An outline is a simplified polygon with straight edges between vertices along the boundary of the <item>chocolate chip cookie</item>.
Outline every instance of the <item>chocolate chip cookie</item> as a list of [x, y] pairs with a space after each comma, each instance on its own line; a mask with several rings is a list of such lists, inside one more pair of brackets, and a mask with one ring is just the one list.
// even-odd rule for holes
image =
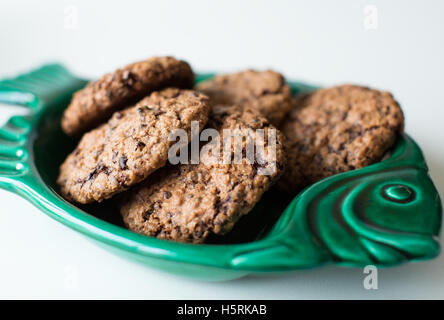
[[295, 105], [282, 125], [281, 130], [287, 138], [286, 146], [288, 158], [288, 166], [286, 172], [277, 185], [282, 189], [294, 193], [319, 180], [335, 174], [364, 167], [381, 160], [386, 152], [393, 147], [397, 138], [403, 132], [404, 120], [401, 108], [390, 93], [353, 85], [344, 85], [320, 90], [297, 97]]
[[207, 121], [210, 109], [208, 97], [195, 91], [170, 88], [155, 92], [143, 99], [134, 106], [123, 111], [114, 113], [111, 119], [106, 123], [84, 135], [78, 146], [67, 158], [60, 168], [60, 174], [57, 181], [63, 196], [70, 200], [85, 204], [110, 198], [115, 194], [125, 190], [130, 186], [143, 180], [160, 167], [164, 166], [168, 158], [168, 149], [174, 142], [169, 139], [170, 135], [178, 129], [184, 129], [190, 137], [191, 121], [198, 121], [199, 128], [203, 128]]
[[[238, 144], [233, 143], [226, 154], [229, 158], [234, 156], [234, 146], [241, 146], [240, 153], [245, 154], [249, 144], [261, 138], [261, 128], [264, 134], [264, 148], [258, 151], [254, 160], [245, 156], [230, 163], [221, 163], [222, 155], [222, 145], [213, 144], [213, 139], [207, 146], [206, 152], [201, 149], [200, 164], [184, 164], [162, 168], [152, 175], [156, 176], [120, 196], [120, 210], [124, 221], [129, 229], [138, 233], [155, 237], [183, 242], [201, 243], [211, 234], [224, 234], [231, 230], [237, 220], [251, 210], [264, 193], [283, 172], [286, 160], [283, 148], [283, 137], [258, 111], [248, 108], [221, 108], [215, 107], [208, 123], [222, 134], [229, 134], [223, 129], [229, 129], [236, 135], [246, 137]], [[275, 149], [269, 142], [268, 135], [275, 138]]]
[[135, 103], [153, 91], [168, 87], [176, 87], [185, 89], [193, 87], [194, 75], [190, 67], [186, 62], [177, 60], [171, 57], [154, 57], [147, 60], [131, 64], [106, 75], [102, 76], [98, 81], [91, 82], [83, 89], [75, 93], [70, 104], [64, 113], [62, 120], [62, 128], [65, 133], [72, 136], [81, 134], [95, 127], [110, 117], [113, 112]]
[[286, 84], [284, 78], [281, 74], [270, 70], [264, 71], [247, 70], [241, 72], [230, 74], [217, 76], [211, 79], [198, 84], [196, 88], [210, 97], [212, 104], [217, 105], [231, 105], [236, 104], [240, 106], [248, 106], [258, 110], [274, 125], [279, 125], [287, 113], [291, 109], [292, 99], [290, 89]]

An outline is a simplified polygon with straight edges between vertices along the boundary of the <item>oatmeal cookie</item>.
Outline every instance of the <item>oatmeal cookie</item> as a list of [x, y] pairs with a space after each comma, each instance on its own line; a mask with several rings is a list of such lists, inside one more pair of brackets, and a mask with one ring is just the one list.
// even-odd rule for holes
[[387, 151], [393, 147], [398, 136], [403, 132], [404, 120], [402, 110], [391, 94], [355, 85], [344, 85], [300, 95], [295, 101], [295, 105], [282, 125], [281, 129], [287, 139], [286, 148], [288, 159], [287, 171], [277, 184], [279, 188], [294, 193], [319, 180], [335, 174], [364, 167], [381, 160]]
[[231, 105], [236, 104], [240, 106], [248, 106], [258, 110], [274, 125], [279, 125], [292, 106], [292, 99], [290, 89], [288, 85], [286, 85], [284, 77], [279, 73], [270, 70], [264, 71], [247, 70], [241, 72], [230, 74], [217, 76], [211, 79], [198, 84], [196, 88], [210, 97], [210, 99], [213, 105]]
[[[155, 177], [128, 191], [120, 197], [120, 211], [127, 227], [131, 230], [144, 235], [183, 242], [201, 243], [211, 234], [224, 234], [231, 230], [238, 219], [250, 211], [269, 187], [278, 179], [284, 169], [286, 160], [283, 148], [283, 135], [266, 121], [255, 109], [232, 107], [234, 108], [214, 108], [209, 123], [222, 134], [224, 129], [231, 129], [233, 133], [247, 137], [239, 144], [242, 155], [246, 153], [247, 145], [260, 138], [260, 129], [264, 130], [264, 148], [252, 159], [244, 156], [240, 161], [224, 164], [218, 161], [217, 154], [222, 160], [222, 145], [208, 143], [208, 152], [201, 151], [200, 164], [184, 164], [162, 168], [154, 174]], [[267, 138], [275, 136], [275, 151]], [[230, 158], [233, 154], [234, 142], [228, 154]]]
[[171, 57], [154, 57], [147, 60], [131, 64], [106, 75], [102, 76], [99, 80], [91, 82], [83, 89], [75, 93], [70, 104], [63, 114], [62, 121], [62, 128], [65, 133], [72, 136], [79, 135], [95, 127], [109, 118], [113, 112], [135, 103], [153, 91], [168, 87], [176, 87], [185, 89], [193, 87], [194, 75], [190, 67], [186, 62], [177, 60]]
[[121, 112], [116, 112], [108, 122], [84, 135], [77, 147], [67, 158], [60, 168], [60, 172], [57, 182], [63, 196], [70, 200], [85, 204], [106, 199], [145, 179], [153, 172], [167, 163], [169, 147], [175, 142], [169, 140], [169, 135], [178, 129], [184, 129], [190, 137], [191, 121], [199, 121], [199, 128], [203, 128], [207, 121], [210, 109], [208, 97], [195, 91], [171, 88], [156, 92], [143, 99], [134, 106]]

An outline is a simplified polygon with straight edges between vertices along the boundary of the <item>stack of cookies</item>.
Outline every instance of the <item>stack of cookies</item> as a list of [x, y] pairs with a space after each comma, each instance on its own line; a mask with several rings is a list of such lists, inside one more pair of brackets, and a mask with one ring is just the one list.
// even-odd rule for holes
[[[339, 86], [293, 97], [283, 76], [277, 72], [248, 70], [232, 74], [217, 76], [194, 87], [194, 74], [188, 63], [169, 57], [155, 57], [145, 61], [134, 63], [103, 76], [75, 94], [62, 119], [62, 129], [68, 135], [81, 137], [79, 144], [61, 166], [57, 182], [64, 197], [74, 203], [87, 204], [113, 198], [127, 227], [135, 232], [164, 239], [186, 242], [201, 243], [211, 235], [227, 234], [242, 216], [250, 212], [266, 191], [276, 182], [276, 187], [293, 195], [318, 180], [338, 173], [363, 167], [378, 161], [391, 149], [403, 128], [403, 114], [398, 104], [389, 93], [351, 85]], [[197, 142], [200, 159], [173, 164], [168, 159], [191, 148], [188, 143], [182, 144], [180, 150], [171, 151], [176, 142], [170, 136], [176, 132], [183, 132], [188, 141], [199, 140], [200, 132], [209, 129], [224, 141], [228, 132], [237, 132], [242, 138], [240, 144], [227, 145]], [[262, 142], [262, 148], [255, 148], [254, 158], [247, 157], [249, 146]], [[231, 160], [240, 154], [238, 161], [225, 161], [226, 154]]]

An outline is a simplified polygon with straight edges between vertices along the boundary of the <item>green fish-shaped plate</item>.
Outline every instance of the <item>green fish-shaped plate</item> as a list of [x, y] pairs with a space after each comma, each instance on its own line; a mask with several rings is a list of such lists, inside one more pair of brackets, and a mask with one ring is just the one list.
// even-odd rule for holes
[[[336, 175], [315, 183], [290, 200], [274, 190], [269, 191], [251, 213], [242, 219], [230, 234], [221, 238], [210, 239], [210, 243], [201, 245], [178, 243], [140, 235], [125, 229], [115, 208], [107, 203], [78, 207], [66, 201], [58, 194], [55, 182], [61, 162], [77, 143], [64, 135], [60, 128], [60, 117], [75, 91], [85, 86], [86, 81], [73, 76], [62, 65], [52, 64], [11, 79], [0, 81], [0, 102], [27, 106], [31, 110], [27, 116], [13, 116], [0, 130], [0, 187], [21, 195], [48, 215], [69, 227], [82, 233], [110, 250], [156, 268], [198, 279], [223, 280], [237, 278], [250, 273], [272, 273], [314, 267], [331, 263], [358, 267], [367, 265], [392, 266], [405, 262], [434, 258], [440, 253], [439, 238], [442, 210], [439, 194], [431, 180], [421, 150], [407, 134], [401, 135], [389, 157], [380, 162], [364, 168]], [[289, 82], [294, 94], [316, 88], [302, 83]], [[200, 74], [197, 81], [209, 78], [211, 74]]]

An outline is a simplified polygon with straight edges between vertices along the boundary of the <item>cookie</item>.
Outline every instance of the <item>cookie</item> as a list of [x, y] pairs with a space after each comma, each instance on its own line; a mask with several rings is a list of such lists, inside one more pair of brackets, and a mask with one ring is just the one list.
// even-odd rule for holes
[[[127, 227], [134, 232], [155, 237], [183, 242], [201, 243], [211, 234], [224, 234], [231, 230], [238, 219], [250, 211], [269, 187], [278, 179], [284, 169], [286, 160], [284, 152], [282, 134], [267, 122], [268, 121], [255, 110], [247, 108], [215, 108], [209, 122], [222, 134], [224, 129], [240, 130], [236, 132], [248, 137], [242, 143], [240, 150], [244, 153], [247, 145], [259, 138], [259, 129], [263, 129], [265, 134], [265, 147], [252, 162], [243, 157], [237, 162], [224, 164], [217, 161], [217, 154], [221, 155], [222, 147], [210, 143], [207, 153], [201, 151], [201, 158], [199, 164], [183, 164], [162, 168], [154, 174], [155, 178], [149, 180], [121, 195], [120, 204], [120, 212]], [[268, 135], [274, 132], [276, 139], [275, 153], [268, 141]], [[233, 155], [234, 142], [228, 156]]]
[[335, 174], [364, 167], [381, 160], [384, 156], [394, 145], [398, 136], [403, 132], [404, 120], [402, 110], [391, 94], [355, 85], [342, 85], [305, 94], [296, 98], [294, 107], [280, 128], [287, 138], [286, 147], [288, 158], [288, 165], [286, 173], [278, 183], [279, 188], [294, 193], [317, 181]]
[[279, 125], [287, 113], [291, 109], [292, 101], [291, 93], [289, 87], [285, 82], [284, 77], [280, 74], [271, 70], [263, 71], [246, 70], [241, 72], [230, 74], [217, 76], [211, 79], [198, 84], [196, 88], [210, 97], [212, 104], [217, 105], [231, 105], [236, 104], [242, 106], [248, 106], [258, 110], [274, 125]]
[[143, 180], [154, 171], [164, 166], [168, 158], [169, 147], [175, 142], [169, 140], [169, 135], [177, 129], [184, 129], [190, 137], [191, 121], [198, 121], [200, 129], [206, 124], [210, 108], [208, 98], [203, 94], [190, 90], [182, 90], [171, 88], [156, 92], [143, 99], [134, 106], [123, 111], [114, 113], [111, 119], [106, 123], [84, 135], [77, 147], [67, 158], [60, 168], [60, 172], [57, 182], [64, 197], [70, 200], [85, 204], [110, 198], [115, 194], [125, 190], [130, 186]]
[[70, 104], [64, 113], [61, 122], [63, 131], [67, 134], [72, 136], [79, 135], [95, 127], [109, 118], [113, 112], [135, 103], [153, 91], [168, 87], [176, 87], [185, 89], [193, 87], [194, 75], [190, 67], [186, 62], [177, 60], [171, 57], [154, 57], [147, 60], [131, 64], [106, 75], [102, 76], [98, 81], [91, 82], [83, 89], [75, 93]]

